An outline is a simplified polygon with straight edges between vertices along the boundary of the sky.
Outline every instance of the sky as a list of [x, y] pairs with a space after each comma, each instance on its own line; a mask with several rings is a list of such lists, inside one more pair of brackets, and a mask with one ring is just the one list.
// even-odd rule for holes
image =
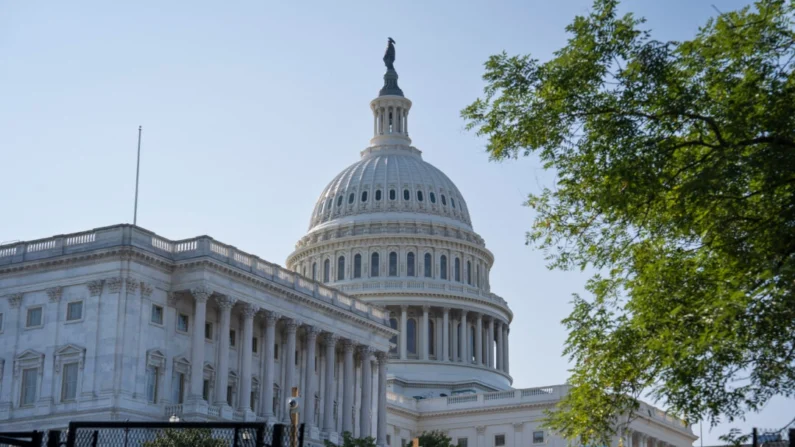
[[[138, 224], [171, 240], [206, 235], [282, 265], [307, 227], [313, 206], [324, 186], [340, 171], [357, 160], [373, 135], [369, 103], [381, 88], [386, 37], [395, 38], [400, 87], [413, 102], [410, 118], [411, 138], [426, 160], [442, 170], [456, 183], [467, 202], [475, 229], [496, 257], [491, 279], [492, 290], [506, 299], [516, 315], [511, 327], [511, 368], [516, 388], [564, 383], [569, 363], [561, 354], [567, 332], [559, 322], [569, 313], [572, 293], [582, 293], [588, 273], [549, 271], [542, 252], [524, 244], [533, 213], [521, 205], [527, 195], [555, 181], [534, 157], [498, 163], [488, 161], [485, 140], [466, 130], [459, 111], [482, 94], [483, 64], [490, 55], [504, 51], [546, 60], [566, 43], [565, 27], [575, 15], [587, 13], [590, 0], [441, 1], [279, 2], [244, 0], [233, 2], [140, 0], [133, 2], [0, 0], [0, 237], [0, 241], [27, 240], [133, 221], [137, 128], [143, 125]], [[689, 39], [707, 18], [745, 5], [738, 0], [626, 0], [620, 8], [646, 18], [657, 40]], [[795, 415], [795, 401], [776, 398], [759, 414], [749, 416], [746, 421], [704, 429], [704, 445], [712, 444], [731, 427], [781, 427]]]

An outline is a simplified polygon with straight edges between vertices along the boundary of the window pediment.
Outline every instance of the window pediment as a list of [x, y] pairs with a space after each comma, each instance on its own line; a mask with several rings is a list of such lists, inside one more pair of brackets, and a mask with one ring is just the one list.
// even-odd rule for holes
[[56, 373], [59, 373], [63, 364], [75, 362], [75, 360], [78, 364], [78, 368], [82, 370], [84, 365], [86, 349], [82, 347], [72, 344], [68, 344], [60, 347], [55, 351], [55, 363], [54, 367]]
[[203, 369], [203, 377], [205, 380], [209, 380], [211, 383], [214, 382], [215, 376], [215, 369], [213, 365], [208, 362], [206, 362]]
[[163, 374], [165, 370], [166, 362], [166, 357], [160, 350], [156, 349], [149, 349], [146, 354], [147, 356], [147, 366], [158, 368], [159, 374]]
[[182, 356], [174, 358], [174, 372], [183, 374], [187, 377], [190, 377], [191, 364], [189, 360]]
[[23, 369], [34, 368], [39, 368], [39, 376], [43, 373], [44, 354], [34, 350], [28, 349], [19, 354], [15, 358], [15, 366], [14, 373], [15, 377], [18, 377]]

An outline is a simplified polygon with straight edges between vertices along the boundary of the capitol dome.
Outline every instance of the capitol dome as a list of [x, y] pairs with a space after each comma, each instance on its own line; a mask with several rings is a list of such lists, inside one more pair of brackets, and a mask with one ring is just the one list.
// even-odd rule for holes
[[[458, 188], [443, 172], [422, 159], [421, 151], [412, 146], [409, 136], [409, 114], [412, 104], [397, 85], [397, 74], [388, 62], [383, 88], [370, 105], [373, 118], [373, 136], [368, 147], [360, 152], [360, 160], [342, 170], [322, 191], [311, 213], [308, 232], [298, 242], [285, 263], [289, 269], [372, 304], [383, 306], [389, 312], [390, 325], [401, 334], [391, 341], [388, 385], [391, 391], [410, 396], [433, 397], [474, 392], [510, 389], [508, 333], [513, 315], [505, 300], [491, 291], [489, 276], [494, 260], [483, 239], [473, 229], [467, 204]], [[350, 312], [358, 312], [353, 304]]]

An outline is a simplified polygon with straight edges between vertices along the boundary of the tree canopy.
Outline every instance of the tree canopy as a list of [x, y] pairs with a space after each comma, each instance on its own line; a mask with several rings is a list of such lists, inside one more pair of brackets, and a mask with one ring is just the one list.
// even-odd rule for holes
[[456, 445], [452, 443], [452, 439], [443, 432], [442, 431], [434, 430], [435, 431], [423, 432], [418, 438], [418, 443], [420, 447], [453, 447]]
[[740, 10], [715, 14], [688, 41], [656, 41], [642, 18], [617, 14], [618, 0], [596, 0], [587, 16], [578, 16], [567, 28], [569, 41], [545, 63], [526, 55], [494, 55], [485, 63], [485, 94], [461, 112], [469, 128], [488, 138], [487, 151], [495, 161], [535, 154], [557, 176], [556, 183], [529, 197], [526, 204], [537, 211], [526, 241], [545, 251], [552, 269], [592, 269], [597, 272], [587, 283], [588, 297], [574, 295], [572, 314], [563, 321], [569, 332], [564, 353], [572, 359], [571, 390], [546, 423], [564, 436], [586, 444], [605, 443], [617, 426], [617, 415], [631, 415], [645, 393], [690, 422], [731, 420], [758, 409], [775, 394], [792, 396], [795, 391], [795, 146], [795, 35], [794, 28], [795, 0], [762, 0]]
[[161, 432], [155, 440], [142, 443], [144, 447], [224, 447], [229, 445], [229, 442], [222, 439], [213, 438], [211, 429], [168, 429]]

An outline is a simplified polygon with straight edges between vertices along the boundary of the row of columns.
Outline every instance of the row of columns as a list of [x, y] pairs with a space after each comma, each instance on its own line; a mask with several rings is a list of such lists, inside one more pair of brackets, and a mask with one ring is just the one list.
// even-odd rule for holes
[[674, 447], [674, 445], [653, 437], [641, 432], [627, 429], [625, 432], [625, 447]]
[[[509, 365], [509, 346], [508, 342], [509, 326], [506, 322], [491, 316], [462, 309], [455, 314], [451, 314], [452, 308], [443, 306], [441, 320], [442, 334], [441, 341], [436, 337], [436, 352], [435, 357], [441, 361], [450, 362], [470, 363], [495, 368], [508, 374], [510, 370]], [[429, 360], [431, 343], [429, 338], [430, 306], [422, 306], [422, 315], [417, 335], [418, 358], [422, 360]], [[408, 306], [404, 305], [400, 307], [399, 324], [399, 359], [404, 360], [410, 358], [407, 351], [408, 321]], [[475, 346], [474, 351], [470, 353], [470, 314], [474, 325]], [[449, 353], [451, 345], [458, 348]], [[437, 348], [441, 344], [441, 351]]]
[[[385, 352], [376, 352], [372, 347], [343, 339], [343, 363], [342, 430], [353, 433], [354, 385], [354, 351], [358, 350], [361, 359], [362, 375], [360, 412], [358, 421], [360, 437], [372, 436], [372, 395], [372, 362], [374, 357], [378, 364], [378, 406], [376, 438], [378, 446], [384, 446], [386, 441], [386, 365], [388, 357]], [[293, 319], [283, 318], [273, 311], [264, 311], [265, 323], [263, 330], [264, 379], [261, 388], [262, 398], [260, 404], [262, 414], [268, 421], [276, 417], [273, 412], [276, 328], [279, 321], [284, 323], [286, 339], [284, 357], [285, 374], [282, 388], [287, 396], [297, 383], [296, 360], [297, 331], [301, 323]], [[336, 424], [333, 405], [337, 388], [334, 377], [337, 344], [341, 340], [339, 336], [314, 326], [304, 325], [306, 330], [307, 365], [304, 371], [305, 377], [304, 401], [302, 419], [309, 426], [314, 425], [314, 398], [315, 394], [314, 363], [317, 338], [322, 335], [322, 342], [325, 348], [325, 388], [322, 430], [327, 434], [334, 432]], [[189, 400], [202, 401], [206, 310], [207, 301], [213, 293], [203, 286], [191, 290], [194, 300], [194, 315]], [[228, 385], [231, 311], [237, 302], [233, 297], [216, 295], [220, 314], [220, 347], [214, 400], [216, 405], [228, 406], [226, 393]], [[241, 392], [237, 402], [239, 411], [251, 412], [252, 368], [252, 342], [254, 334], [254, 317], [261, 309], [250, 303], [242, 303], [243, 329], [241, 344]], [[289, 419], [289, 412], [285, 412], [285, 421]]]

